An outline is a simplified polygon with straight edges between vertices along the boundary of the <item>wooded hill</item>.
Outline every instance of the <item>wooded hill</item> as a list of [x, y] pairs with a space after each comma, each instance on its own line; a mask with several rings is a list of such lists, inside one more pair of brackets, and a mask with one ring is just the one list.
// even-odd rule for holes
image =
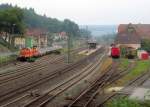
[[61, 21], [55, 18], [51, 18], [46, 16], [47, 15], [40, 15], [35, 12], [33, 8], [28, 9], [26, 8], [19, 8], [18, 6], [14, 6], [7, 4], [4, 4], [0, 5], [0, 32], [17, 33], [17, 34], [24, 33], [26, 28], [39, 28], [47, 30], [50, 32], [54, 33], [63, 31], [68, 32], [75, 36], [79, 36], [79, 29], [78, 25], [74, 22], [69, 20], [70, 19], [66, 19], [63, 21]]

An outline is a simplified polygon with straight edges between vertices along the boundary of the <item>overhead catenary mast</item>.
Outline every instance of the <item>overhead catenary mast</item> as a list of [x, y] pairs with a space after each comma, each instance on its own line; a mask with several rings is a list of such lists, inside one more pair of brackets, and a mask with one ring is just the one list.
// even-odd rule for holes
[[[87, 46], [87, 50], [88, 48], [88, 44], [89, 36], [87, 32], [86, 40], [87, 44], [86, 43]], [[86, 30], [88, 33], [88, 25], [86, 25]]]
[[70, 63], [70, 35], [71, 37], [70, 33], [67, 33], [67, 49], [68, 47], [67, 52], [67, 63]]

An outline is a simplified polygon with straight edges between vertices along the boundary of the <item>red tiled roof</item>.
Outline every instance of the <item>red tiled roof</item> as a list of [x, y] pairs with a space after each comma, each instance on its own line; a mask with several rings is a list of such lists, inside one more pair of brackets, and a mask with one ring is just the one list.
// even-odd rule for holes
[[[149, 38], [150, 40], [150, 24], [131, 24], [132, 27], [136, 30], [136, 34], [142, 38]], [[125, 33], [127, 33], [128, 24], [120, 24], [118, 28], [118, 34]]]
[[37, 28], [33, 28], [31, 29], [27, 29], [26, 31], [26, 35], [31, 36], [36, 36], [34, 37], [43, 35], [47, 34], [48, 31], [44, 29]]
[[60, 32], [59, 35], [62, 36], [66, 36], [67, 35], [66, 32]]
[[135, 34], [137, 33], [121, 33], [119, 34], [118, 34], [116, 39], [115, 42], [117, 44], [140, 44], [141, 42], [141, 41], [140, 37]]

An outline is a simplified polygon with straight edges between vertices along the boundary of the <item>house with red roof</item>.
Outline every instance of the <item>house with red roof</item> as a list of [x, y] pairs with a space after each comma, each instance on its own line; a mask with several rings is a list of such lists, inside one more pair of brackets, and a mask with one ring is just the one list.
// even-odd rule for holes
[[47, 37], [48, 31], [44, 29], [38, 28], [30, 28], [32, 29], [27, 29], [25, 35], [27, 36], [25, 37], [34, 38], [34, 43], [32, 43], [40, 48], [48, 47], [47, 46]]
[[144, 39], [150, 39], [150, 24], [133, 24], [129, 23], [131, 24], [120, 24], [118, 28], [118, 32], [115, 42], [118, 46], [125, 46], [130, 48], [137, 49], [141, 47], [141, 40]]

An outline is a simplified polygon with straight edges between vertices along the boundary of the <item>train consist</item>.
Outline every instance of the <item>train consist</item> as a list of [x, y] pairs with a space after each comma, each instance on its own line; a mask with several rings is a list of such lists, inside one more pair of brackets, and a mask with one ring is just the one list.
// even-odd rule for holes
[[54, 48], [40, 49], [36, 48], [38, 47], [35, 47], [31, 48], [22, 48], [19, 53], [19, 56], [17, 58], [18, 61], [27, 61], [31, 62], [35, 61], [36, 58], [46, 55], [52, 53], [60, 54], [61, 53], [60, 50], [62, 48]]
[[137, 55], [136, 54], [136, 50], [134, 50], [131, 48], [123, 48], [123, 49], [114, 45], [112, 46], [111, 47], [110, 51], [111, 55], [109, 55], [113, 58], [120, 58], [120, 56], [130, 59], [134, 59]]

